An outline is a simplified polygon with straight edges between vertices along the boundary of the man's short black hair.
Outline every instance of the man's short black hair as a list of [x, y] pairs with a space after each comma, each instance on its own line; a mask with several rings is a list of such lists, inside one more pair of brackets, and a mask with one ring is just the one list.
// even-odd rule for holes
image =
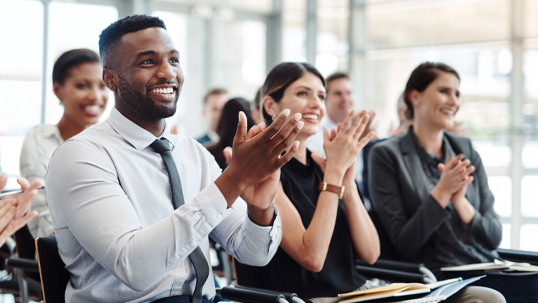
[[99, 40], [99, 51], [102, 61], [106, 66], [106, 58], [108, 56], [119, 48], [121, 39], [125, 34], [142, 30], [149, 28], [158, 27], [162, 28], [166, 30], [166, 27], [163, 21], [157, 17], [145, 15], [133, 15], [122, 18], [111, 24], [100, 33]]

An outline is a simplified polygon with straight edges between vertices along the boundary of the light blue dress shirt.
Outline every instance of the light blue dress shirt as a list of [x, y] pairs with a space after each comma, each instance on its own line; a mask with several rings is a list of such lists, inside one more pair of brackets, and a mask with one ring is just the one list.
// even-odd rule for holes
[[[210, 265], [208, 235], [221, 245], [240, 262], [260, 266], [267, 264], [275, 253], [281, 239], [281, 222], [278, 214], [272, 227], [260, 227], [248, 219], [246, 202], [239, 198], [228, 210], [226, 201], [214, 181], [222, 173], [214, 159], [204, 147], [191, 138], [171, 135], [166, 128], [162, 135], [170, 141], [173, 155], [181, 178], [186, 204], [175, 210], [172, 205], [169, 178], [160, 155], [148, 146], [157, 138], [113, 109], [109, 119], [86, 130], [62, 144], [52, 156], [46, 179], [48, 199], [60, 255], [72, 277], [66, 291], [66, 302], [150, 302], [160, 298], [183, 294], [192, 295], [195, 287], [195, 272], [187, 257], [199, 244]], [[203, 296], [211, 300], [215, 294], [213, 279], [209, 278], [203, 287]]]

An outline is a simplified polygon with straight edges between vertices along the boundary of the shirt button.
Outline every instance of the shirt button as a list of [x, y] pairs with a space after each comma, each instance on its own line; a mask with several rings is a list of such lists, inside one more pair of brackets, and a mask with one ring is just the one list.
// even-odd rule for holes
[[217, 214], [216, 218], [220, 220], [222, 217], [222, 215], [221, 214]]

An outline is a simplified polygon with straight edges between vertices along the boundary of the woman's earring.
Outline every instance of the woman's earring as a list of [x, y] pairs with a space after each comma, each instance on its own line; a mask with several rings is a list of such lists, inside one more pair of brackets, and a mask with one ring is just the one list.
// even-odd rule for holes
[[276, 119], [276, 117], [274, 116], [272, 116], [272, 121], [275, 121]]

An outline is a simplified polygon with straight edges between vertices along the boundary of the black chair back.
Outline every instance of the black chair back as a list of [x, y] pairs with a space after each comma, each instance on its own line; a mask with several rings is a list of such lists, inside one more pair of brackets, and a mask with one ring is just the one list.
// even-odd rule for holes
[[[35, 260], [36, 256], [36, 251], [33, 237], [28, 228], [26, 224], [22, 228], [15, 232], [13, 236], [15, 240], [16, 244], [16, 249], [17, 257], [22, 259]], [[35, 272], [23, 270], [23, 274], [25, 278], [28, 278], [40, 284], [41, 280], [39, 272]]]
[[35, 246], [37, 250], [37, 257], [39, 265], [39, 270], [41, 275], [41, 279], [43, 294], [43, 299], [44, 303], [50, 302], [51, 303], [65, 303], [65, 290], [70, 278], [69, 272], [65, 269], [65, 265], [58, 252], [57, 242], [55, 237], [45, 237], [43, 238], [39, 238], [35, 240]]

